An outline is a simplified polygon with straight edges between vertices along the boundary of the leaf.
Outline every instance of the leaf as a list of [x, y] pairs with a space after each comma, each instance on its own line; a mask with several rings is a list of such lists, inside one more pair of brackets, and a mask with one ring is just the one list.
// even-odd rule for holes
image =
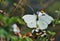
[[47, 31], [49, 34], [54, 36], [56, 33], [51, 31]]
[[26, 41], [32, 41], [32, 39], [28, 37], [26, 37]]
[[0, 35], [3, 37], [8, 35], [8, 34], [5, 30], [0, 28]]
[[13, 17], [9, 18], [9, 24], [15, 23], [17, 21], [17, 17]]
[[12, 36], [10, 36], [11, 40], [12, 41], [17, 41], [16, 37]]
[[6, 17], [2, 16], [4, 15], [0, 15], [0, 20], [4, 23], [2, 24], [7, 25], [9, 20], [8, 19], [10, 18]]
[[20, 24], [25, 24], [23, 20], [18, 18], [17, 20], [19, 23]]
[[60, 20], [58, 19], [54, 19], [53, 23], [56, 24], [60, 24]]
[[3, 17], [0, 13], [0, 19], [1, 21]]
[[23, 38], [20, 34], [19, 36], [19, 41], [22, 41], [23, 39]]

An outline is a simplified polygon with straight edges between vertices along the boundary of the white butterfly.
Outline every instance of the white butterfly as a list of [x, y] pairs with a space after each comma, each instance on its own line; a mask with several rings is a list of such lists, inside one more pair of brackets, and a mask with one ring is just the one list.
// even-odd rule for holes
[[[54, 20], [52, 17], [45, 13], [42, 14], [41, 12], [37, 12], [38, 16], [38, 21], [37, 19], [36, 21], [37, 17], [36, 15], [25, 15], [21, 18], [24, 19], [25, 22], [29, 28], [33, 28], [38, 26], [38, 29], [44, 30], [42, 29], [47, 29], [48, 25]], [[43, 14], [44, 14], [44, 15], [43, 16]]]

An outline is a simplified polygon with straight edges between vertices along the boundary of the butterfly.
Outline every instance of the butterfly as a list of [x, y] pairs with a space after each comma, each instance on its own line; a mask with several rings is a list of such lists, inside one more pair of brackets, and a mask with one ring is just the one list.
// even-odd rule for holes
[[[34, 14], [34, 15], [30, 15], [29, 13], [28, 15], [24, 15], [22, 18], [25, 22], [29, 28], [34, 28], [34, 27], [37, 27], [38, 29], [44, 30], [44, 29], [47, 29], [48, 26], [54, 20], [53, 18], [44, 12], [45, 13], [37, 12], [37, 16]], [[38, 20], [36, 20], [38, 18]], [[37, 16], [39, 16], [37, 17]]]

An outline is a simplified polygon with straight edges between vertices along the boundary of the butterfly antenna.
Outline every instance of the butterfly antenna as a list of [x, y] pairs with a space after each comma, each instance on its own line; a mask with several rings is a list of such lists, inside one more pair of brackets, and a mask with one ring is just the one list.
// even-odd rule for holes
[[36, 15], [36, 13], [33, 8], [29, 5], [26, 5], [33, 11]]

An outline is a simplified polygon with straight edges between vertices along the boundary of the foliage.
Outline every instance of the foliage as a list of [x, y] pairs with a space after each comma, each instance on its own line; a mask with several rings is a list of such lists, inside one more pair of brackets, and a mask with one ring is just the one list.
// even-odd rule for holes
[[58, 16], [56, 12], [57, 9], [59, 12], [60, 6], [59, 4], [60, 2], [56, 1], [57, 2], [53, 2], [51, 5], [50, 4], [46, 10], [47, 11], [51, 14], [50, 15], [54, 17], [55, 18]]
[[0, 3], [4, 3], [4, 0], [0, 0]]
[[17, 38], [14, 36], [10, 36], [10, 40], [13, 41], [17, 41]]
[[[23, 20], [16, 16], [17, 17], [10, 17], [12, 18], [6, 17], [0, 14], [0, 20], [4, 25], [1, 27], [0, 25], [0, 34], [2, 37], [6, 37], [6, 36], [10, 38], [9, 36], [11, 35], [12, 31], [11, 25], [16, 22], [18, 22], [20, 24], [25, 25], [25, 22], [24, 24]], [[12, 41], [15, 39], [12, 35], [11, 38]], [[8, 36], [8, 34], [9, 34], [9, 35]]]
[[24, 37], [18, 36], [20, 37], [10, 36], [11, 41], [31, 41], [33, 40], [28, 37], [22, 38]]
[[52, 36], [56, 35], [56, 33], [48, 30], [47, 32]]
[[2, 15], [0, 15], [0, 19], [4, 24], [5, 25], [10, 25], [16, 22], [19, 22], [19, 24], [24, 24], [23, 20], [16, 16], [17, 17], [10, 17], [12, 18], [6, 17], [5, 17]]
[[[0, 8], [5, 9], [3, 10], [4, 12], [2, 13], [7, 12], [6, 14], [9, 16], [5, 16], [0, 14], [0, 21], [4, 24], [1, 28], [0, 26], [1, 30], [0, 31], [1, 36], [5, 36], [5, 33], [10, 40], [11, 38], [11, 41], [21, 41], [16, 39], [19, 39], [12, 35], [13, 32], [12, 31], [11, 25], [14, 23], [18, 22], [20, 24], [25, 25], [24, 21], [20, 18], [21, 16], [22, 15], [23, 15], [25, 11], [24, 12], [24, 7], [27, 6], [27, 1], [25, 0], [21, 1], [23, 0], [19, 0], [18, 2], [14, 2], [14, 0], [12, 3], [12, 0], [0, 0], [0, 5], [1, 7]], [[26, 41], [24, 40], [28, 41], [33, 41], [31, 39], [29, 40], [29, 38], [25, 38], [27, 39], [23, 39], [22, 41]], [[16, 15], [21, 14], [18, 16]], [[16, 7], [16, 8], [15, 9], [15, 7]], [[14, 16], [15, 15], [17, 16]], [[10, 17], [11, 16], [13, 17]], [[19, 16], [20, 16], [20, 17], [19, 18]]]
[[8, 34], [5, 30], [0, 27], [0, 36], [2, 37], [6, 37]]
[[53, 23], [56, 24], [60, 24], [60, 20], [58, 19], [54, 19]]
[[4, 16], [0, 14], [0, 22], [1, 20], [3, 24], [4, 23], [3, 27], [0, 27], [0, 36], [2, 37], [6, 37], [6, 36], [10, 39], [8, 40], [15, 41], [26, 41], [24, 40], [28, 41], [32, 41], [33, 40], [28, 37], [24, 38], [23, 39], [20, 35], [19, 37], [13, 35], [12, 32], [13, 34], [12, 30], [11, 25], [16, 22], [18, 22], [20, 24], [25, 25], [24, 21], [18, 17], [17, 16], [9, 18], [9, 17]]
[[[21, 37], [17, 37], [17, 38], [11, 33], [13, 33], [12, 30], [11, 25], [16, 22], [18, 22], [20, 24], [25, 25], [24, 21], [20, 18], [22, 16], [24, 15], [25, 11], [25, 7], [27, 7], [27, 6], [32, 9], [33, 13], [34, 12], [33, 8], [30, 6], [27, 0], [22, 0], [24, 1], [20, 0], [16, 2], [14, 2], [14, 0], [13, 1], [12, 3], [12, 0], [0, 0], [0, 8], [2, 8], [6, 13], [7, 11], [8, 16], [6, 16], [0, 15], [0, 21], [2, 21], [4, 25], [5, 26], [0, 27], [0, 35], [3, 37], [7, 36], [10, 40], [11, 38], [11, 41], [33, 41], [28, 37], [25, 38]], [[47, 10], [49, 13], [53, 14], [52, 17], [55, 13], [56, 15], [58, 14], [54, 11], [58, 10], [60, 12], [59, 8], [60, 10], [60, 7], [59, 2], [55, 2], [49, 6]], [[48, 39], [40, 37], [35, 41], [40, 41], [38, 40], [42, 41], [46, 41], [44, 40], [48, 41]], [[60, 24], [60, 20], [58, 19], [54, 19], [53, 23], [54, 21], [54, 24]], [[53, 35], [53, 36], [57, 33], [49, 31], [48, 31], [49, 35]], [[43, 4], [42, 0], [37, 0], [39, 1], [41, 6], [43, 6]], [[26, 33], [24, 32], [23, 31], [27, 31], [26, 32], [31, 30], [29, 29], [28, 27], [27, 30], [24, 30], [23, 29], [22, 33]], [[11, 15], [13, 17], [8, 17]], [[18, 16], [16, 15], [19, 15], [19, 18]], [[21, 1], [22, 1], [22, 2], [21, 3]], [[49, 36], [48, 35], [48, 37], [49, 37]], [[59, 13], [59, 14], [60, 14], [60, 13]]]
[[60, 24], [60, 5], [59, 4], [60, 2], [56, 1], [54, 2], [48, 6], [46, 10], [50, 15], [54, 17], [53, 26], [55, 27], [56, 24]]
[[9, 16], [19, 15], [21, 17], [25, 12], [25, 8], [27, 5], [28, 1], [26, 0], [12, 0], [14, 1], [10, 0], [0, 0], [0, 9], [4, 9], [2, 10], [8, 13], [6, 14], [9, 14]]

